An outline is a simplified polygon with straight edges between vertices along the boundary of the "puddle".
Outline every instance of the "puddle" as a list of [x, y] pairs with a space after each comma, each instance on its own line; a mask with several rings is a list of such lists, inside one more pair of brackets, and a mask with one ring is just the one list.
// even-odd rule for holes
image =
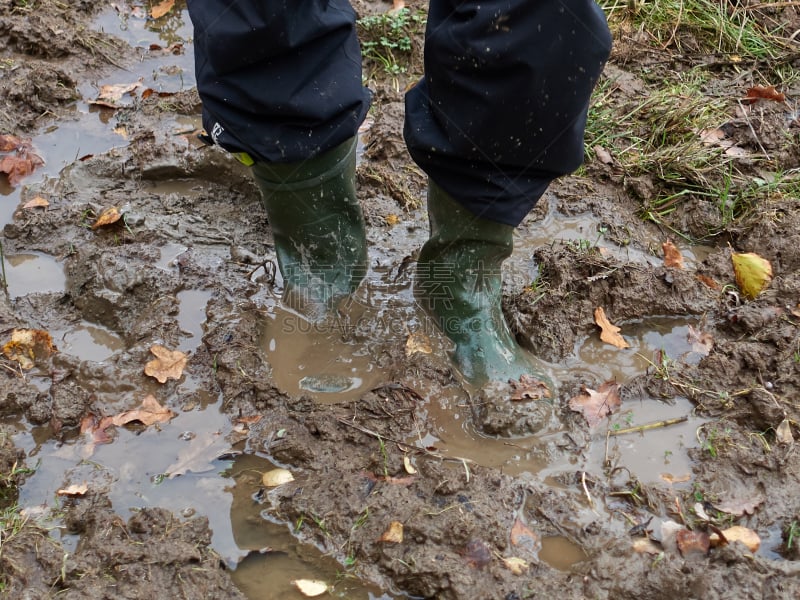
[[59, 352], [75, 356], [82, 360], [99, 362], [105, 360], [117, 352], [125, 349], [125, 342], [118, 335], [99, 325], [87, 323], [82, 323], [64, 332], [54, 331], [52, 333], [56, 342]]
[[574, 565], [588, 558], [588, 557], [581, 547], [562, 536], [550, 536], [542, 539], [542, 546], [539, 552], [539, 559], [556, 569], [563, 571], [570, 571]]
[[56, 258], [42, 253], [26, 253], [14, 255], [5, 255], [5, 277], [7, 282], [9, 295], [14, 298], [34, 293], [63, 291], [66, 279], [63, 266]]
[[206, 320], [206, 306], [212, 295], [211, 291], [195, 290], [185, 290], [177, 294], [180, 306], [177, 320], [182, 332], [187, 334], [187, 338], [179, 342], [178, 349], [185, 352], [195, 350], [200, 343], [204, 332], [203, 325]]

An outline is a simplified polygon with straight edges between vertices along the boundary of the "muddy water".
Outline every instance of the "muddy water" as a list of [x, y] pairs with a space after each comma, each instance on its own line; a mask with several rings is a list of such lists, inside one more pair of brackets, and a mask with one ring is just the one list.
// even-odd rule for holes
[[[169, 424], [142, 430], [119, 428], [114, 443], [96, 447], [90, 454], [83, 440], [55, 443], [51, 430], [20, 425], [15, 441], [38, 467], [21, 491], [20, 502], [32, 512], [46, 512], [59, 488], [86, 481], [95, 489], [107, 491], [115, 510], [124, 516], [143, 506], [161, 506], [185, 516], [206, 515], [213, 531], [213, 547], [235, 571], [237, 583], [250, 599], [302, 598], [288, 582], [300, 578], [336, 580], [343, 568], [312, 548], [297, 545], [289, 524], [269, 522], [254, 498], [260, 487], [260, 473], [275, 466], [263, 457], [242, 456], [232, 461], [231, 425], [216, 395], [198, 395], [197, 384], [187, 377], [179, 392], [202, 400], [186, 406]], [[544, 479], [568, 469], [600, 474], [608, 463], [625, 468], [645, 484], [671, 478], [677, 486], [691, 467], [685, 450], [698, 444], [694, 433], [701, 422], [692, 415], [688, 400], [669, 405], [652, 399], [627, 404], [596, 437], [588, 453], [554, 462], [546, 450], [547, 442], [560, 433], [557, 427], [536, 437], [507, 440], [486, 438], [471, 428], [466, 395], [455, 389], [435, 396], [421, 380], [417, 389], [428, 401], [425, 407], [433, 432], [409, 441], [447, 456], [464, 458], [524, 478]], [[370, 351], [370, 335], [402, 335], [425, 326], [414, 311], [410, 287], [393, 283], [396, 275], [380, 266], [395, 263], [423, 242], [424, 230], [395, 228], [373, 247], [373, 270], [351, 306], [348, 328], [302, 329], [296, 315], [280, 307], [275, 297], [265, 302], [262, 348], [272, 368], [275, 384], [289, 394], [310, 393], [319, 403], [352, 400], [382, 380], [383, 372]], [[592, 337], [579, 341], [571, 358], [561, 365], [548, 365], [557, 379], [588, 373], [601, 380], [627, 381], [651, 367], [657, 353], [696, 361], [687, 337], [690, 320], [654, 319], [624, 326], [631, 349], [619, 352]], [[153, 89], [173, 91], [193, 86], [189, 22], [184, 10], [156, 29], [144, 19], [122, 18], [111, 10], [95, 25], [145, 49], [153, 42], [165, 46], [177, 41], [188, 43], [186, 54], [144, 58], [138, 71], [120, 71], [102, 82], [83, 82], [80, 89], [87, 100], [95, 96], [100, 84], [132, 82], [140, 78]], [[48, 163], [39, 174], [51, 177], [80, 156], [102, 153], [127, 141], [109, 111], [93, 108], [85, 101], [77, 103], [73, 121], [65, 120], [33, 139]], [[526, 260], [536, 246], [558, 240], [596, 245], [634, 260], [651, 261], [653, 257], [607, 243], [589, 216], [563, 217], [552, 210], [532, 235], [517, 239], [517, 252], [509, 265], [511, 286], [526, 285], [536, 272]], [[37, 292], [58, 292], [64, 288], [64, 272], [57, 258], [33, 253], [5, 257], [10, 296], [14, 298]], [[82, 360], [105, 361], [126, 348], [119, 336], [95, 324], [79, 321], [53, 333], [59, 346]], [[201, 345], [209, 291], [188, 289], [179, 292], [179, 324], [184, 334], [178, 349], [191, 352]], [[585, 557], [580, 549], [562, 537], [544, 538], [540, 559], [564, 571]], [[683, 416], [686, 422], [646, 432], [606, 437], [608, 431]], [[348, 598], [390, 598], [345, 577], [337, 586]], [[20, 200], [19, 190], [1, 189], [0, 226], [9, 222]], [[178, 243], [162, 248], [160, 268], [167, 269], [186, 248]], [[192, 184], [177, 182], [155, 187], [152, 193], [194, 193]], [[444, 355], [446, 342], [431, 331], [434, 353]], [[688, 261], [695, 257], [691, 248], [681, 248]], [[66, 544], [76, 541], [63, 533]], [[413, 217], [423, 223], [424, 214]]]

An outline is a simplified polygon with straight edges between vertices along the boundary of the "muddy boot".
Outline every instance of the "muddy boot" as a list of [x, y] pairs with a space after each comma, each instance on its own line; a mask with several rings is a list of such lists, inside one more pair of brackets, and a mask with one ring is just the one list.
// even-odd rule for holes
[[552, 393], [552, 384], [536, 366], [534, 359], [517, 344], [502, 313], [501, 302], [501, 265], [512, 253], [514, 227], [477, 217], [459, 204], [434, 183], [429, 181], [428, 208], [430, 224], [430, 239], [423, 245], [418, 262], [415, 283], [415, 295], [419, 303], [455, 345], [453, 360], [466, 381], [478, 387], [494, 381], [504, 384], [528, 375], [543, 383], [542, 392]]
[[338, 302], [352, 293], [367, 274], [367, 253], [364, 218], [355, 193], [355, 162], [356, 138], [352, 139], [320, 156], [297, 163], [256, 163], [252, 168], [254, 177], [262, 192], [262, 198], [273, 234], [278, 263], [284, 282], [284, 303], [314, 321], [322, 320]]

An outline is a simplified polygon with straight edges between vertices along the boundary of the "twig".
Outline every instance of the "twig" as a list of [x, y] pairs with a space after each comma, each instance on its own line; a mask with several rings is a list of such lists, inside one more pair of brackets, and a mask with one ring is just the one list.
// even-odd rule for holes
[[754, 137], [759, 147], [767, 160], [772, 160], [762, 144], [753, 126], [745, 108], [741, 101], [742, 100], [736, 100], [746, 121], [750, 130]]
[[586, 472], [582, 471], [581, 483], [591, 509], [597, 516], [600, 516], [598, 512], [595, 509], [594, 501], [591, 496], [586, 483]]
[[623, 435], [628, 433], [639, 432], [666, 427], [688, 421], [688, 416], [683, 416], [677, 418], [664, 420], [641, 425], [617, 430], [609, 430], [608, 435], [611, 436]]

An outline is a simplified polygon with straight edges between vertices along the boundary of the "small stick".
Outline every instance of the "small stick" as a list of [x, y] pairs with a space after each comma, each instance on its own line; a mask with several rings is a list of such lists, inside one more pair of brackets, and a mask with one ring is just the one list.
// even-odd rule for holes
[[641, 425], [617, 430], [609, 430], [608, 435], [613, 436], [636, 432], [643, 432], [649, 430], [666, 427], [688, 421], [688, 416], [683, 416], [677, 418], [664, 420]]
[[591, 510], [598, 516], [600, 516], [595, 509], [594, 501], [591, 496], [586, 483], [586, 472], [582, 470], [582, 476], [581, 481], [583, 489], [589, 503]]

